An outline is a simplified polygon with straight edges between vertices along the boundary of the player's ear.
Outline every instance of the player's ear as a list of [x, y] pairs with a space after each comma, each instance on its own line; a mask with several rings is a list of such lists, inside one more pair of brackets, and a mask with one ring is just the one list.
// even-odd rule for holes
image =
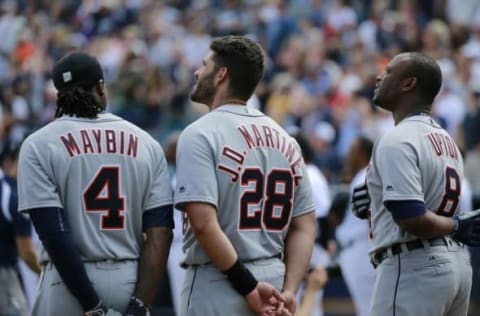
[[224, 81], [228, 76], [228, 71], [227, 67], [220, 67], [222, 68], [218, 69], [217, 74], [216, 72], [217, 83], [220, 83]]
[[406, 91], [411, 91], [415, 89], [417, 81], [417, 78], [415, 77], [406, 77], [402, 82], [401, 90], [402, 88], [402, 90], [408, 92]]

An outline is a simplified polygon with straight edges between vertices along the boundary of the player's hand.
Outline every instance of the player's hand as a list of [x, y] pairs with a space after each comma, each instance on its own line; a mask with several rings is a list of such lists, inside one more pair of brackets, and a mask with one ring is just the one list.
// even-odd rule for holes
[[469, 246], [476, 247], [480, 247], [480, 209], [469, 212], [467, 212], [461, 215], [456, 216], [453, 218], [454, 224], [454, 231], [452, 235], [452, 238], [465, 244]]
[[370, 201], [371, 203], [370, 197], [368, 193], [367, 186], [365, 183], [364, 185], [353, 188], [352, 203], [352, 210], [355, 216], [361, 219], [366, 219], [369, 217]]
[[127, 307], [125, 314], [127, 316], [150, 316], [150, 312], [149, 308], [143, 301], [136, 297], [132, 296]]
[[245, 296], [245, 297], [250, 308], [256, 315], [263, 316], [275, 316], [275, 311], [280, 303], [285, 303], [284, 299], [278, 290], [270, 284], [265, 282], [258, 282], [254, 290]]
[[99, 301], [97, 305], [91, 309], [87, 311], [85, 311], [84, 315], [87, 316], [104, 316], [106, 312], [106, 309], [101, 301]]
[[276, 314], [274, 315], [281, 316], [285, 316], [294, 315], [296, 310], [296, 297], [294, 293], [290, 291], [286, 290], [281, 293], [281, 294], [284, 299], [285, 303], [281, 302], [277, 308], [276, 310]]
[[103, 305], [101, 301], [95, 307], [88, 311], [86, 311], [84, 315], [87, 316], [121, 316], [123, 315], [119, 312], [111, 308], [108, 308], [108, 309]]
[[328, 280], [328, 275], [327, 271], [324, 267], [320, 266], [316, 266], [313, 270], [308, 276], [307, 281], [307, 286], [315, 291], [320, 290], [324, 287]]
[[122, 313], [119, 312], [111, 308], [108, 308], [105, 314], [103, 315], [108, 316], [123, 316]]

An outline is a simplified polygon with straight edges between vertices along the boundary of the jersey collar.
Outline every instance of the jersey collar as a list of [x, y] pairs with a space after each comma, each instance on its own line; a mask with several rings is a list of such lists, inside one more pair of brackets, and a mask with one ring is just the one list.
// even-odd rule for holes
[[120, 119], [120, 118], [109, 112], [102, 112], [98, 114], [98, 115], [96, 119], [81, 117], [73, 116], [65, 114], [58, 118], [56, 119], [61, 120], [66, 120], [85, 121], [94, 121], [113, 120]]
[[431, 112], [427, 111], [417, 111], [413, 112], [409, 114], [404, 118], [406, 118], [414, 116], [424, 116], [431, 117]]
[[252, 116], [264, 116], [264, 114], [258, 110], [253, 108], [248, 107], [244, 105], [225, 104], [214, 109], [212, 112], [218, 111], [223, 112], [227, 112], [241, 115]]
[[414, 112], [405, 117], [399, 124], [403, 123], [401, 122], [412, 121], [421, 121], [426, 122], [434, 126], [439, 127], [440, 127], [440, 125], [431, 115], [431, 113], [427, 112]]

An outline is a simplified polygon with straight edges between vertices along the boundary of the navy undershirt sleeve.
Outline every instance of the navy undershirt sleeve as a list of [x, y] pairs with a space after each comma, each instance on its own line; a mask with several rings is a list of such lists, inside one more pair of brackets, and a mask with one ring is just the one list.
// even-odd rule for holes
[[401, 200], [399, 201], [385, 201], [384, 204], [385, 206], [392, 215], [393, 219], [406, 219], [418, 216], [423, 215], [426, 211], [425, 205], [423, 201], [415, 200]]
[[37, 232], [53, 263], [63, 281], [72, 294], [76, 297], [85, 311], [90, 310], [96, 306], [100, 300], [91, 283], [86, 272], [78, 250], [74, 242], [65, 218], [63, 209], [59, 208], [38, 208], [29, 210], [30, 217]]
[[142, 222], [143, 230], [153, 227], [165, 226], [174, 229], [173, 210], [173, 205], [169, 204], [171, 205], [167, 205], [147, 210], [143, 214], [142, 218]]

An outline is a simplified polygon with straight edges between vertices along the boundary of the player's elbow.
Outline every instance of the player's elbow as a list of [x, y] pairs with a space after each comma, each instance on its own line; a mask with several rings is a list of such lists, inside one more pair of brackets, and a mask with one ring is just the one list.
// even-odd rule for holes
[[428, 239], [436, 236], [434, 227], [433, 227], [431, 222], [428, 217], [429, 216], [422, 215], [411, 218], [405, 219], [395, 219], [396, 224], [410, 234], [414, 235], [420, 238]]
[[216, 211], [214, 207], [208, 204], [202, 203], [192, 203], [187, 205], [185, 209], [186, 211], [189, 222], [194, 233], [197, 238], [200, 236], [207, 235], [214, 229], [216, 229], [218, 225], [218, 220], [216, 216]]
[[384, 203], [389, 212], [391, 213], [392, 217], [397, 225], [407, 232], [420, 238], [431, 238], [434, 231], [434, 223], [429, 213], [426, 209], [424, 202], [419, 200], [402, 200], [398, 201], [394, 200], [389, 200]]
[[197, 238], [200, 238], [201, 236], [208, 235], [210, 231], [212, 231], [212, 223], [208, 221], [192, 221], [190, 222], [192, 230], [194, 234]]
[[289, 234], [297, 232], [303, 234], [313, 241], [315, 240], [317, 227], [316, 226], [317, 222], [316, 221], [314, 212], [310, 212], [293, 218], [289, 231]]
[[169, 248], [173, 239], [173, 233], [170, 227], [161, 226], [159, 227], [154, 227], [150, 228], [145, 231], [146, 235], [146, 240], [145, 244], [155, 249]]

